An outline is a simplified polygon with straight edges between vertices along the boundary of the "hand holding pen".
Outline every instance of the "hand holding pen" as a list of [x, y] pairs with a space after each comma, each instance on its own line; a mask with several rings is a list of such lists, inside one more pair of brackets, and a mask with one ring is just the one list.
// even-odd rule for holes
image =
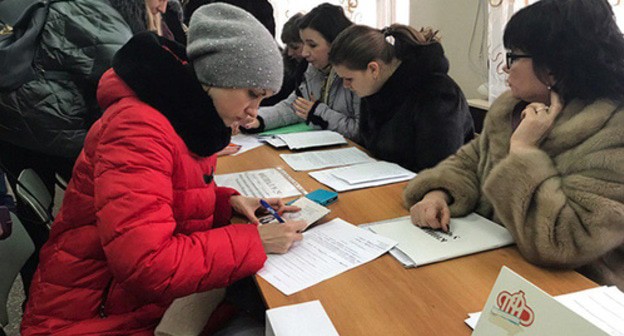
[[[308, 224], [304, 221], [290, 221], [286, 222], [272, 206], [267, 201], [260, 199], [261, 206], [267, 210], [279, 223], [271, 223], [257, 226], [266, 253], [284, 253], [288, 251], [294, 242], [302, 239], [303, 235], [300, 233]], [[282, 207], [291, 211], [297, 211], [301, 209], [294, 206], [284, 206]]]
[[[244, 216], [252, 223], [259, 224], [259, 221], [256, 215], [256, 211], [260, 209], [266, 209], [261, 203], [259, 198], [247, 197], [240, 195], [230, 197], [230, 204], [237, 213]], [[268, 198], [262, 201], [266, 203], [279, 214], [286, 212], [292, 212], [299, 211], [300, 207], [286, 205], [282, 199], [278, 198]]]
[[271, 207], [265, 200], [261, 199], [260, 198], [260, 203], [265, 209], [270, 214], [280, 223], [285, 223], [285, 222], [281, 217], [276, 210]]

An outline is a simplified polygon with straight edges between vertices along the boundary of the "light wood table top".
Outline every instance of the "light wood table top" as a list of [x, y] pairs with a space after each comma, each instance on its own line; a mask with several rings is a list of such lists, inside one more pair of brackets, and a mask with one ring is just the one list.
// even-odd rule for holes
[[[463, 322], [469, 313], [481, 310], [502, 266], [507, 266], [551, 295], [557, 295], [598, 286], [593, 282], [575, 272], [540, 268], [525, 261], [515, 247], [507, 247], [411, 269], [406, 269], [392, 257], [387, 254], [373, 261], [287, 297], [260, 277], [256, 277], [258, 285], [268, 307], [272, 308], [314, 300], [320, 300], [340, 335], [470, 335], [471, 329]], [[338, 217], [354, 224], [360, 224], [389, 219], [407, 215], [408, 211], [402, 205], [402, 193], [406, 183], [406, 182], [340, 193], [338, 201], [328, 207], [333, 210], [322, 222]], [[308, 191], [327, 187], [319, 183], [304, 172], [294, 172], [278, 155], [282, 153], [292, 153], [287, 150], [276, 150], [267, 145], [236, 156], [219, 158], [217, 173], [219, 174], [274, 167], [282, 167]]]

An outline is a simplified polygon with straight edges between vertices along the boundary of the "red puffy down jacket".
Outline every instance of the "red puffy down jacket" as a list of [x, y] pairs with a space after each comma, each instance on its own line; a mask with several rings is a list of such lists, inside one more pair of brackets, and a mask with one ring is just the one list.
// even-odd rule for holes
[[256, 226], [249, 224], [227, 225], [232, 214], [228, 199], [236, 192], [232, 189], [217, 187], [211, 179], [216, 163], [216, 155], [201, 159], [190, 151], [165, 116], [137, 98], [132, 90], [110, 69], [102, 78], [97, 98], [106, 112], [88, 133], [84, 149], [76, 163], [60, 212], [53, 225], [50, 238], [42, 250], [39, 268], [35, 276], [22, 326], [23, 335], [75, 334], [114, 335], [151, 335], [168, 305], [176, 298], [218, 287], [224, 287], [239, 279], [253, 274], [262, 267], [266, 257]]

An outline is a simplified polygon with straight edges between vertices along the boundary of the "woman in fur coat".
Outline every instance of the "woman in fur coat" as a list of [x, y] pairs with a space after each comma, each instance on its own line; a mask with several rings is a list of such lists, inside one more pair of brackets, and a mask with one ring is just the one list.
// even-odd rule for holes
[[546, 267], [575, 269], [600, 284], [616, 285], [624, 291], [624, 39], [614, 19], [613, 12], [607, 0], [543, 0], [525, 8], [514, 15], [505, 28], [504, 45], [508, 49], [506, 70], [511, 91], [500, 96], [492, 105], [486, 116], [483, 133], [452, 156], [432, 169], [423, 171], [409, 183], [404, 195], [413, 223], [419, 226], [449, 230], [449, 216], [464, 216], [474, 211], [503, 225], [511, 232], [522, 255], [531, 262]]

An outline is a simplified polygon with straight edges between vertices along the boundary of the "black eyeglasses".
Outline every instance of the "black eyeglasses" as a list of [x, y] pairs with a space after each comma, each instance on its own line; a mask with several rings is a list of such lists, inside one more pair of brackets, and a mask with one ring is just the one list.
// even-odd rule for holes
[[512, 52], [507, 52], [506, 55], [506, 65], [508, 69], [512, 67], [511, 66], [517, 59], [524, 58], [532, 58], [532, 55], [524, 54], [516, 54]]

